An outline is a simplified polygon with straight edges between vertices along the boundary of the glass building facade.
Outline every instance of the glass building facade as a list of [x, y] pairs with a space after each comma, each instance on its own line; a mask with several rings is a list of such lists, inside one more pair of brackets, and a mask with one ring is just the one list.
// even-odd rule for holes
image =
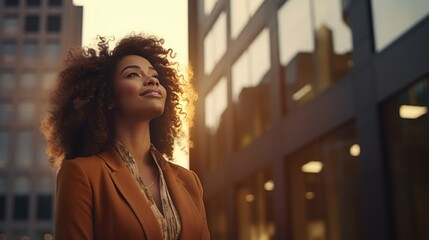
[[55, 172], [48, 164], [48, 160], [44, 150], [45, 144], [39, 130], [41, 118], [48, 100], [48, 91], [60, 67], [61, 59], [70, 47], [80, 45], [82, 28], [82, 7], [75, 7], [71, 0], [0, 0], [0, 239], [53, 239], [53, 206], [55, 194]]
[[208, 223], [213, 239], [292, 239], [296, 240], [353, 239], [428, 239], [429, 233], [425, 227], [425, 217], [429, 210], [429, 180], [425, 173], [428, 158], [429, 140], [428, 100], [429, 54], [429, 5], [422, 0], [415, 3], [368, 0], [217, 0], [189, 1], [189, 54], [199, 98], [194, 127], [191, 134], [195, 146], [190, 152], [190, 167], [199, 174], [204, 187]]

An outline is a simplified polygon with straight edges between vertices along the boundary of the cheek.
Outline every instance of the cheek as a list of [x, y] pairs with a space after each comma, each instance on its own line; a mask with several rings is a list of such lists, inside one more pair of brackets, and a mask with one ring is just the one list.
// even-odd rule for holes
[[116, 86], [115, 87], [115, 98], [120, 99], [138, 95], [138, 87], [134, 86], [133, 84], [129, 84], [123, 83], [124, 84], [119, 84]]

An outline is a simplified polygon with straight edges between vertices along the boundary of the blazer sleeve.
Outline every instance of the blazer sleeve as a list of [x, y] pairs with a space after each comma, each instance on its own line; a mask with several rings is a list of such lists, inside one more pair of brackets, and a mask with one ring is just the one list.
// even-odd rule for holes
[[72, 160], [67, 160], [62, 166], [57, 176], [56, 199], [55, 224], [55, 233], [56, 239], [63, 240], [87, 240], [94, 239], [92, 201], [92, 193], [87, 174], [79, 163], [79, 162]]
[[191, 171], [193, 174], [198, 187], [198, 191], [200, 195], [199, 197], [198, 208], [202, 217], [203, 229], [202, 235], [200, 239], [205, 239], [203, 240], [210, 239], [210, 235], [208, 226], [207, 221], [204, 203], [203, 198], [203, 190], [201, 182], [195, 172]]

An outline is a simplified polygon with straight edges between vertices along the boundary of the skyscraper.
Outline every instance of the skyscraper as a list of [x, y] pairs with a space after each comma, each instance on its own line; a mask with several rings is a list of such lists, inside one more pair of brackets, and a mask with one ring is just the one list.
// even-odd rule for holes
[[52, 239], [55, 186], [55, 171], [49, 166], [47, 158], [44, 152], [45, 144], [39, 131], [40, 123], [49, 97], [48, 93], [62, 64], [62, 60], [69, 47], [81, 45], [82, 19], [82, 7], [73, 6], [72, 0], [0, 0], [0, 7], [0, 239]]
[[429, 180], [427, 172], [429, 151], [429, 66], [427, 62], [429, 55], [429, 2], [416, 1], [412, 3], [370, 0], [189, 0], [189, 56], [195, 75], [195, 83], [199, 96], [197, 103], [195, 125], [191, 133], [195, 147], [190, 154], [190, 168], [197, 171], [203, 183], [209, 227], [214, 239], [357, 239], [429, 239], [425, 215], [429, 210]]

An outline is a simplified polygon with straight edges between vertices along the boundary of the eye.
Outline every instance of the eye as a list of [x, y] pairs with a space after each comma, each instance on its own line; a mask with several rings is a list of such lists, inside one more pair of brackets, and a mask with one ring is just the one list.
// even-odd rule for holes
[[140, 75], [139, 74], [135, 72], [132, 72], [128, 74], [127, 73], [126, 78], [140, 77]]
[[154, 75], [151, 77], [158, 79], [159, 81], [160, 77], [157, 73], [156, 75]]

